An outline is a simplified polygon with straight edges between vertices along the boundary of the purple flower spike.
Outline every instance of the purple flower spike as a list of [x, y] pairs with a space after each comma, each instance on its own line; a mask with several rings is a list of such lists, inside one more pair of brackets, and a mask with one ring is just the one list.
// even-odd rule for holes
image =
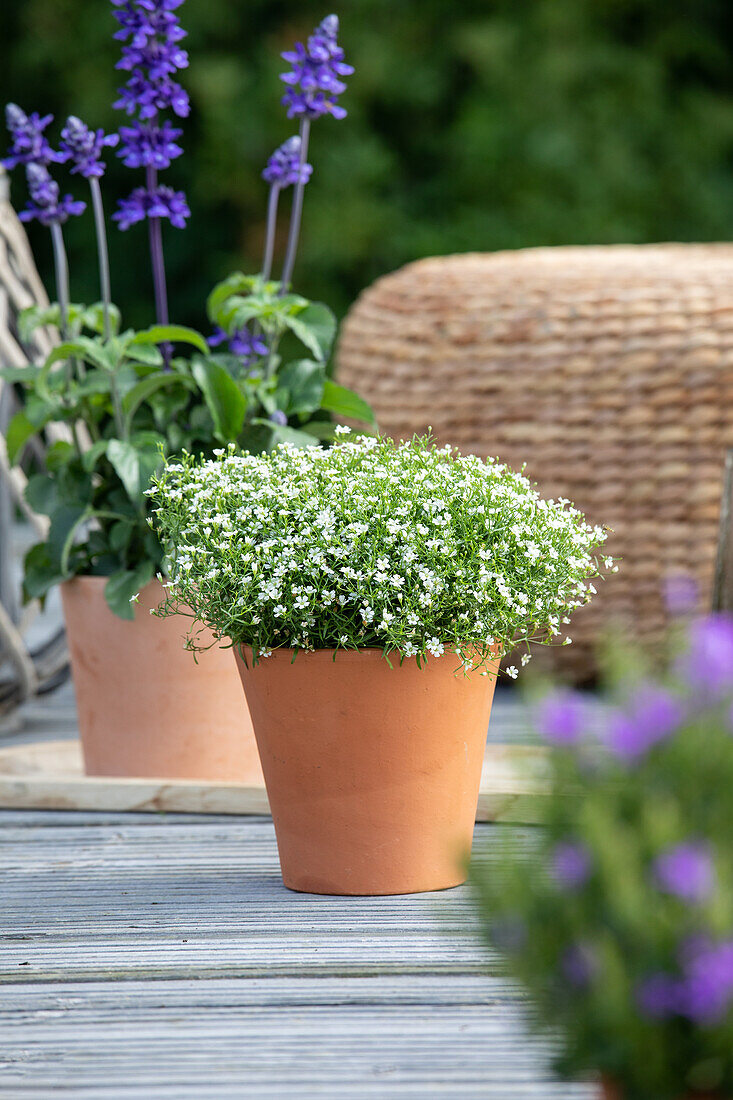
[[120, 127], [120, 134], [122, 144], [118, 154], [127, 167], [134, 168], [152, 166], [159, 170], [167, 168], [173, 159], [181, 155], [183, 151], [176, 141], [181, 136], [182, 130], [174, 126], [166, 119], [162, 124], [155, 126], [139, 122], [129, 127]]
[[341, 78], [353, 74], [353, 67], [343, 62], [344, 53], [337, 41], [339, 26], [337, 15], [329, 15], [318, 26], [308, 40], [307, 46], [297, 42], [294, 50], [281, 55], [292, 67], [290, 71], [280, 76], [288, 88], [282, 101], [288, 108], [288, 118], [299, 117], [314, 119], [330, 113], [336, 120], [346, 117], [346, 111], [337, 102], [339, 96], [347, 87]]
[[639, 690], [626, 711], [618, 713], [611, 718], [606, 734], [606, 741], [612, 753], [628, 764], [636, 761], [655, 745], [670, 735], [682, 722], [684, 714], [681, 702], [664, 689], [648, 686]]
[[104, 173], [106, 166], [101, 159], [105, 147], [115, 147], [120, 139], [116, 134], [105, 135], [103, 129], [91, 130], [77, 116], [69, 116], [62, 132], [60, 148], [65, 161], [72, 161], [71, 172], [80, 174], [86, 178], [100, 178]]
[[587, 881], [591, 872], [591, 858], [588, 849], [583, 845], [576, 842], [567, 841], [556, 844], [551, 854], [550, 872], [555, 882], [563, 889], [572, 891], [581, 888]]
[[74, 200], [70, 194], [61, 197], [58, 183], [51, 178], [46, 165], [31, 163], [26, 167], [26, 173], [30, 195], [30, 201], [27, 206], [19, 215], [20, 220], [27, 222], [37, 219], [41, 224], [48, 227], [54, 224], [63, 224], [71, 216], [79, 215], [87, 208], [84, 202]]
[[175, 228], [184, 228], [190, 213], [184, 193], [175, 191], [169, 187], [161, 185], [150, 191], [143, 187], [135, 189], [127, 199], [120, 200], [118, 210], [112, 217], [117, 221], [121, 230], [125, 230], [134, 224], [148, 218], [167, 218]]
[[697, 902], [705, 900], [710, 894], [714, 886], [714, 869], [708, 846], [699, 843], [687, 842], [678, 845], [662, 853], [655, 861], [653, 867], [654, 878], [661, 889], [665, 892], [688, 902]]
[[536, 715], [536, 724], [538, 731], [545, 740], [557, 746], [572, 746], [577, 744], [587, 729], [586, 709], [582, 698], [576, 693], [569, 691], [559, 691], [544, 699]]
[[649, 1019], [658, 1020], [678, 1013], [681, 996], [681, 981], [662, 972], [648, 976], [639, 984], [636, 991], [636, 1000], [642, 1014]]
[[284, 142], [270, 157], [262, 175], [266, 182], [281, 188], [285, 188], [301, 181], [306, 184], [312, 173], [312, 166], [307, 163], [300, 164], [301, 146], [301, 140], [299, 136], [295, 135]]
[[6, 105], [6, 123], [12, 139], [9, 156], [1, 162], [8, 171], [20, 164], [28, 165], [33, 164], [44, 166], [54, 162], [61, 162], [66, 158], [52, 149], [43, 132], [53, 119], [53, 115], [41, 116], [35, 112], [28, 116], [15, 103]]
[[125, 43], [117, 68], [131, 73], [130, 79], [120, 91], [120, 98], [114, 105], [132, 115], [138, 112], [140, 119], [153, 119], [158, 111], [170, 108], [182, 118], [189, 114], [188, 96], [184, 90], [172, 77], [177, 71], [188, 66], [188, 55], [178, 44], [187, 34], [179, 25], [175, 11], [183, 0], [111, 0], [116, 9], [114, 15], [122, 27], [114, 36]]
[[689, 650], [679, 663], [679, 672], [687, 677], [693, 690], [704, 695], [720, 696], [733, 691], [733, 617], [726, 615], [712, 615], [694, 624], [690, 633]]

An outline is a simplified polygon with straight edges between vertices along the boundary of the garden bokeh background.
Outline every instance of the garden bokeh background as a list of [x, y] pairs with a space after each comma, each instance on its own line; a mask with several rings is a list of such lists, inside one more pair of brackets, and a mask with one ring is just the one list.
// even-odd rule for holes
[[[341, 0], [341, 41], [356, 71], [342, 100], [350, 115], [343, 123], [326, 118], [315, 126], [310, 158], [316, 169], [306, 195], [303, 242], [295, 278], [296, 288], [343, 313], [360, 289], [379, 275], [420, 256], [470, 250], [487, 251], [536, 245], [730, 239], [733, 226], [733, 7], [728, 0], [366, 0]], [[203, 327], [205, 295], [231, 269], [257, 270], [263, 241], [266, 187], [259, 173], [273, 147], [295, 130], [281, 106], [280, 54], [330, 11], [321, 0], [187, 0], [181, 12], [192, 64], [181, 76], [192, 98], [192, 115], [183, 122], [185, 154], [165, 173], [165, 183], [186, 189], [193, 214], [186, 231], [166, 228], [172, 319]], [[119, 51], [111, 36], [116, 27], [107, 0], [9, 0], [3, 7], [0, 43], [0, 96], [32, 111], [80, 114], [89, 125], [116, 128], [125, 117], [110, 108], [122, 75], [113, 70]], [[152, 315], [145, 229], [138, 225], [124, 234], [112, 230], [113, 292], [129, 324], [148, 324]], [[97, 297], [91, 218], [73, 219], [67, 231], [75, 300]], [[141, 182], [141, 174], [124, 168], [110, 152], [105, 188], [107, 208]], [[42, 276], [52, 286], [48, 235], [34, 225], [29, 230]], [[17, 209], [26, 201], [22, 173], [13, 174], [12, 196]]]

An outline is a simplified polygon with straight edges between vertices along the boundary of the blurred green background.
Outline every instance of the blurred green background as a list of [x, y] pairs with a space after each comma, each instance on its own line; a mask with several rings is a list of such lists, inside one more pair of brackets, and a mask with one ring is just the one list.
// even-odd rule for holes
[[[370, 280], [415, 258], [438, 253], [572, 243], [727, 239], [733, 222], [733, 4], [724, 0], [342, 0], [340, 37], [356, 73], [343, 100], [350, 116], [341, 123], [326, 117], [315, 126], [311, 152], [316, 174], [307, 188], [303, 240], [295, 281], [300, 292], [328, 301], [340, 314]], [[257, 270], [263, 238], [265, 190], [259, 171], [273, 147], [294, 131], [280, 106], [280, 54], [330, 10], [310, 0], [188, 0], [180, 10], [192, 64], [181, 76], [192, 97], [192, 115], [184, 123], [185, 153], [164, 176], [166, 183], [186, 189], [193, 214], [187, 230], [165, 232], [173, 320], [204, 325], [203, 301], [212, 284], [232, 269]], [[91, 125], [118, 126], [123, 116], [109, 108], [119, 79], [113, 20], [107, 0], [5, 0], [0, 43], [0, 95], [30, 111], [79, 114]], [[147, 324], [152, 312], [145, 229], [139, 226], [124, 234], [111, 230], [115, 297], [131, 324]], [[91, 221], [87, 216], [68, 226], [73, 295], [78, 301], [97, 297]], [[108, 208], [142, 180], [112, 157], [106, 184]], [[50, 249], [45, 231], [32, 227], [32, 242], [42, 274], [51, 287]], [[17, 208], [26, 200], [22, 173], [14, 173], [13, 196]]]

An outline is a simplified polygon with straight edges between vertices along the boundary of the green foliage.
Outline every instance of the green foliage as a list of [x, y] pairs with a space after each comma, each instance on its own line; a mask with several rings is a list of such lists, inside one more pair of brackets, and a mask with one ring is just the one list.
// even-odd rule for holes
[[526, 479], [494, 461], [454, 455], [424, 439], [397, 445], [385, 438], [363, 437], [328, 449], [281, 446], [270, 454], [237, 456], [231, 448], [206, 463], [187, 456], [169, 463], [154, 483], [155, 523], [169, 552], [170, 611], [185, 606], [219, 636], [253, 648], [256, 657], [272, 648], [327, 649], [376, 647], [421, 661], [451, 650], [468, 666], [490, 662], [521, 640], [551, 641], [572, 610], [590, 599], [597, 567], [594, 550], [605, 539], [605, 530], [589, 526], [570, 505], [541, 500]]
[[[342, 312], [360, 289], [380, 274], [422, 255], [549, 244], [727, 239], [730, 235], [733, 184], [733, 12], [727, 0], [490, 0], [351, 0], [341, 11], [343, 45], [356, 70], [344, 99], [350, 118], [343, 125], [326, 118], [314, 128], [311, 150], [315, 171], [307, 190], [304, 238], [298, 266], [298, 283]], [[186, 154], [172, 165], [169, 183], [186, 189], [192, 209], [191, 231], [201, 244], [195, 265], [184, 233], [171, 229], [164, 234], [174, 313], [200, 329], [205, 321], [201, 304], [207, 288], [233, 267], [257, 270], [262, 249], [266, 187], [259, 174], [274, 145], [294, 131], [275, 95], [280, 52], [309, 31], [327, 10], [314, 0], [255, 0], [237, 5], [228, 0], [189, 1], [185, 7], [186, 44], [196, 62], [184, 74], [193, 110], [183, 129]], [[117, 127], [121, 117], [110, 107], [120, 76], [112, 68], [120, 55], [108, 2], [83, 0], [25, 0], [5, 5], [0, 53], [0, 101], [15, 100], [27, 110], [81, 115], [89, 124]], [[111, 235], [114, 294], [135, 326], [148, 323], [150, 291], [145, 228]], [[90, 218], [70, 221], [67, 232], [76, 297], [89, 299], [97, 292]], [[105, 185], [106, 202], [128, 193], [139, 180], [111, 153]], [[32, 226], [32, 240], [47, 286], [52, 284], [50, 249], [42, 228]], [[22, 203], [21, 178], [12, 184], [16, 207]]]
[[[24, 388], [24, 405], [9, 424], [7, 439], [11, 461], [21, 461], [26, 443], [50, 421], [68, 425], [72, 441], [55, 441], [46, 451], [45, 472], [30, 478], [26, 496], [33, 509], [50, 517], [49, 538], [28, 553], [25, 566], [25, 598], [44, 597], [50, 587], [76, 574], [109, 576], [105, 592], [110, 607], [123, 618], [134, 617], [130, 599], [163, 565], [161, 546], [149, 526], [146, 490], [167, 456], [183, 450], [210, 455], [215, 445], [232, 443], [259, 452], [285, 438], [300, 445], [331, 437], [333, 429], [328, 412], [340, 413], [336, 402], [327, 400], [326, 364], [336, 325], [328, 309], [294, 295], [278, 296], [278, 283], [263, 288], [257, 279], [235, 276], [212, 293], [212, 321], [231, 327], [246, 312], [270, 338], [271, 355], [248, 370], [235, 355], [212, 356], [201, 333], [181, 325], [154, 326], [142, 332], [120, 331], [117, 310], [109, 339], [101, 336], [101, 309], [74, 305], [69, 311], [69, 338], [52, 350], [42, 366], [0, 371], [0, 377]], [[58, 320], [58, 306], [47, 309], [32, 308], [24, 313], [20, 322], [27, 337], [37, 326]], [[315, 360], [296, 359], [286, 365], [277, 350], [288, 332], [296, 344], [317, 356]], [[341, 414], [371, 419], [371, 411], [356, 395], [344, 390]], [[187, 352], [165, 361], [158, 344], [176, 346]], [[278, 411], [283, 413], [284, 425], [268, 419]]]
[[601, 1074], [615, 1083], [623, 1100], [679, 1100], [684, 1096], [733, 1096], [733, 861], [733, 747], [731, 701], [733, 694], [733, 623], [710, 619], [675, 660], [681, 673], [658, 683], [640, 680], [638, 672], [614, 684], [602, 708], [564, 691], [542, 702], [538, 721], [555, 743], [551, 758], [551, 790], [544, 827], [527, 854], [526, 838], [509, 837], [499, 850], [475, 853], [473, 871], [486, 937], [505, 956], [509, 972], [531, 993], [534, 1025], [559, 1040], [559, 1075], [584, 1078]]

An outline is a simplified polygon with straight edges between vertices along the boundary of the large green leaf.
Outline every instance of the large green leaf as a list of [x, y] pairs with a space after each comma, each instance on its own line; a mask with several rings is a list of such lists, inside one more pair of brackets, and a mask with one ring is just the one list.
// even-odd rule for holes
[[23, 596], [26, 602], [32, 599], [44, 599], [50, 589], [65, 579], [57, 567], [52, 563], [49, 555], [47, 543], [43, 542], [32, 547], [25, 556], [24, 563]]
[[188, 344], [195, 347], [205, 355], [209, 349], [204, 338], [200, 333], [190, 327], [175, 325], [155, 325], [144, 331], [136, 334], [130, 343], [130, 347], [139, 345], [154, 344], [169, 342], [179, 342]]
[[56, 483], [54, 479], [44, 474], [37, 474], [29, 479], [24, 491], [25, 498], [30, 507], [38, 514], [50, 516], [59, 505], [59, 501]]
[[21, 454], [27, 442], [36, 432], [36, 427], [28, 418], [25, 412], [21, 410], [14, 415], [8, 425], [5, 435], [8, 457], [11, 463], [15, 463]]
[[376, 423], [372, 409], [362, 398], [351, 390], [332, 381], [327, 379], [324, 386], [323, 396], [321, 402], [321, 408], [334, 414], [345, 418], [361, 420], [371, 424]]
[[160, 373], [152, 374], [138, 383], [126, 393], [122, 404], [126, 420], [127, 431], [130, 432], [135, 414], [140, 405], [161, 388], [177, 385], [190, 389], [196, 389], [196, 383], [189, 376], [169, 371], [161, 371]]
[[283, 319], [284, 323], [320, 362], [324, 362], [328, 358], [336, 329], [336, 322], [330, 310], [325, 305], [318, 303], [312, 303], [296, 314], [284, 314]]
[[142, 562], [135, 570], [122, 570], [109, 577], [104, 590], [106, 602], [115, 615], [126, 620], [133, 620], [135, 616], [135, 605], [131, 601], [136, 594], [152, 579], [154, 572], [154, 566], [151, 561]]
[[290, 362], [277, 373], [278, 391], [277, 395], [279, 405], [289, 414], [308, 414], [319, 408], [324, 391], [325, 375], [324, 365], [307, 359]]
[[137, 444], [116, 439], [110, 441], [106, 451], [107, 457], [117, 473], [130, 500], [139, 507], [145, 504], [144, 490], [148, 488], [152, 477], [162, 465], [163, 459], [158, 450], [149, 443], [141, 441]]
[[246, 400], [235, 381], [221, 365], [211, 360], [197, 357], [193, 360], [192, 373], [203, 395], [213, 420], [217, 437], [223, 442], [235, 441], [242, 430], [246, 409]]
[[55, 568], [64, 576], [68, 575], [68, 561], [75, 536], [79, 528], [89, 518], [89, 508], [82, 506], [71, 506], [63, 504], [52, 513], [47, 543], [50, 561]]

